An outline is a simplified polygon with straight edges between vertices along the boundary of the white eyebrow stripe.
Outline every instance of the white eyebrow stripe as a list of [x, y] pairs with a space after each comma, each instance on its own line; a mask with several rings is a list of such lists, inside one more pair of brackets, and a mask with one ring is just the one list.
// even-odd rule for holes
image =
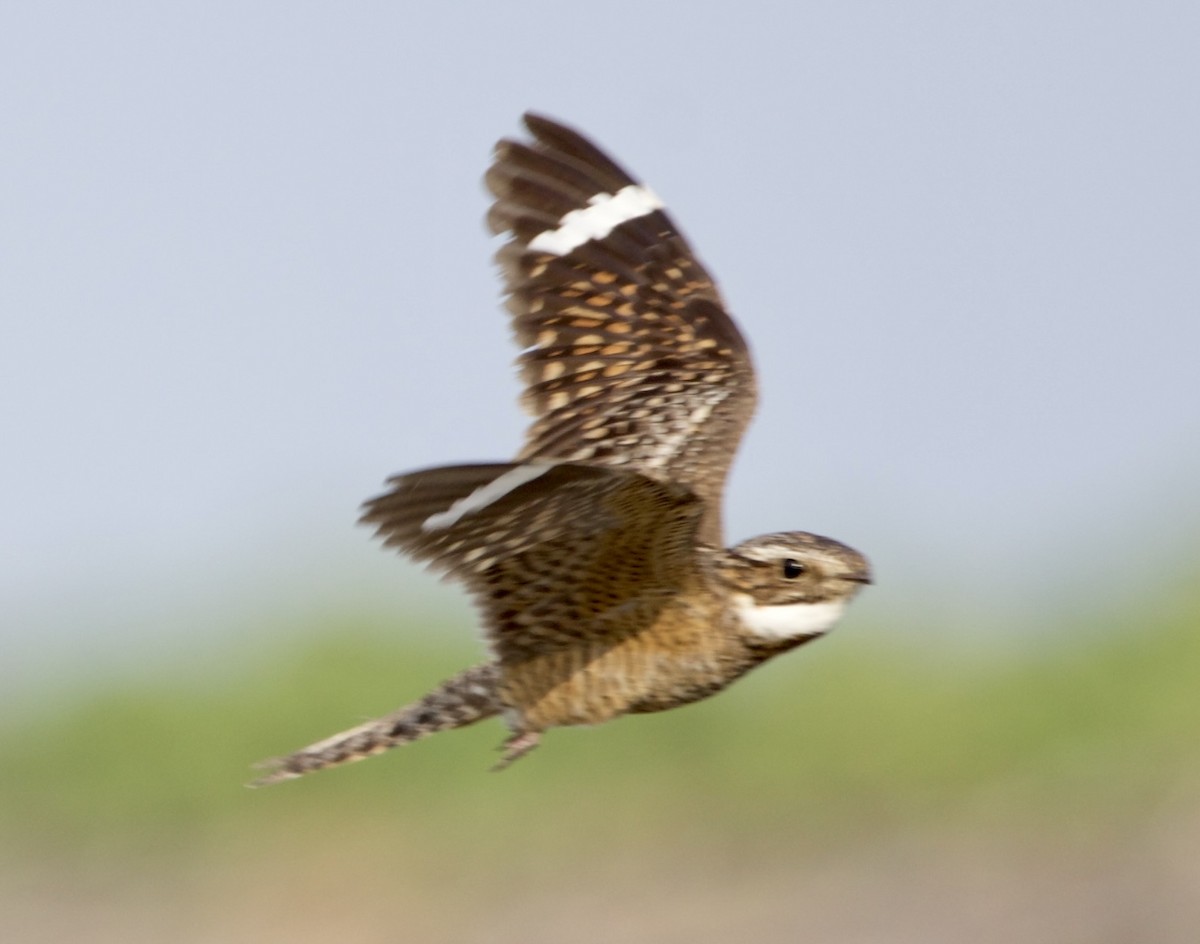
[[567, 212], [559, 221], [558, 228], [541, 232], [529, 242], [528, 249], [560, 256], [567, 254], [590, 240], [604, 238], [621, 224], [664, 208], [664, 204], [651, 189], [642, 185], [631, 184], [624, 187], [615, 194], [601, 193], [588, 198], [588, 206]]
[[479, 511], [525, 484], [536, 479], [554, 467], [556, 463], [541, 462], [524, 464], [511, 469], [456, 501], [446, 510], [429, 516], [421, 525], [421, 531], [428, 532], [451, 527], [465, 516]]

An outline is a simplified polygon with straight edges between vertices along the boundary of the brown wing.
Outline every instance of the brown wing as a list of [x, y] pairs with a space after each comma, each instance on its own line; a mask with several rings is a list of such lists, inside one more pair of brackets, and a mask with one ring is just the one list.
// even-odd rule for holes
[[523, 403], [535, 418], [518, 459], [554, 458], [634, 469], [654, 478], [684, 483], [706, 503], [699, 540], [721, 545], [720, 502], [728, 469], [755, 404], [755, 382], [747, 345], [725, 309], [714, 284], [656, 197], [581, 135], [546, 118], [527, 113], [525, 120], [534, 142], [500, 141], [486, 181], [496, 200], [488, 216], [493, 230], [511, 237], [499, 253], [517, 339], [522, 348]]
[[[702, 502], [686, 488], [628, 471], [584, 465], [536, 462], [442, 467], [393, 477], [391, 491], [366, 503], [362, 521], [375, 526], [387, 543], [466, 583], [484, 612], [487, 633], [501, 662], [511, 664], [546, 651], [592, 643], [608, 635], [640, 631], [665, 599], [677, 592], [693, 566], [694, 540]], [[644, 619], [613, 619], [614, 609], [627, 614], [635, 606]]]

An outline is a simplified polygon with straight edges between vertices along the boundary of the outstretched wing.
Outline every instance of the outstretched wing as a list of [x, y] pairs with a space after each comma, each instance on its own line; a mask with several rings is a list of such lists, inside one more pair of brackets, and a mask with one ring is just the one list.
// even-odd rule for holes
[[720, 503], [727, 471], [755, 404], [755, 381], [747, 346], [723, 305], [717, 289], [656, 196], [578, 133], [544, 117], [527, 114], [524, 119], [533, 143], [501, 140], [485, 181], [496, 199], [487, 218], [493, 230], [511, 237], [498, 254], [518, 341], [522, 348], [523, 404], [535, 417], [519, 460], [556, 459], [629, 468], [659, 480], [682, 482], [705, 502], [699, 540], [721, 545]]
[[644, 629], [663, 602], [678, 591], [693, 566], [695, 533], [702, 506], [698, 498], [682, 485], [654, 480], [632, 471], [566, 463], [533, 462], [442, 467], [391, 478], [392, 490], [366, 503], [361, 521], [374, 526], [387, 543], [466, 583], [483, 611], [488, 636], [501, 662], [511, 664], [554, 649], [571, 648]]

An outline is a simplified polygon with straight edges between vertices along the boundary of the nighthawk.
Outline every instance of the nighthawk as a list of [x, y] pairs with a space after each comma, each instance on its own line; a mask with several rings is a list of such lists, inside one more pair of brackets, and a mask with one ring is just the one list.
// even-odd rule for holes
[[520, 354], [524, 406], [534, 420], [514, 461], [433, 468], [393, 477], [388, 492], [366, 503], [362, 518], [389, 545], [465, 584], [479, 608], [492, 658], [457, 675], [407, 707], [270, 762], [258, 785], [289, 779], [499, 715], [510, 729], [500, 768], [529, 752], [550, 727], [601, 723], [621, 715], [674, 708], [713, 695], [765, 660], [824, 635], [871, 576], [865, 557], [838, 541], [804, 532], [777, 532], [724, 548], [720, 508], [727, 472], [756, 402], [756, 384], [749, 351], [711, 279], [656, 196], [582, 135], [542, 115], [523, 116], [532, 141], [501, 140], [484, 180], [495, 199], [487, 218], [493, 232], [508, 236], [497, 256]]

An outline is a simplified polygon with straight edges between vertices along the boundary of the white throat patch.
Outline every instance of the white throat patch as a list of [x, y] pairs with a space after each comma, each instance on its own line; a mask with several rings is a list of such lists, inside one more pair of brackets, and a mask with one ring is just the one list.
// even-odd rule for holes
[[824, 634], [834, 626], [844, 613], [848, 601], [844, 599], [829, 602], [770, 605], [757, 604], [749, 594], [737, 594], [734, 599], [736, 611], [744, 627], [759, 638], [771, 640], [785, 640]]

